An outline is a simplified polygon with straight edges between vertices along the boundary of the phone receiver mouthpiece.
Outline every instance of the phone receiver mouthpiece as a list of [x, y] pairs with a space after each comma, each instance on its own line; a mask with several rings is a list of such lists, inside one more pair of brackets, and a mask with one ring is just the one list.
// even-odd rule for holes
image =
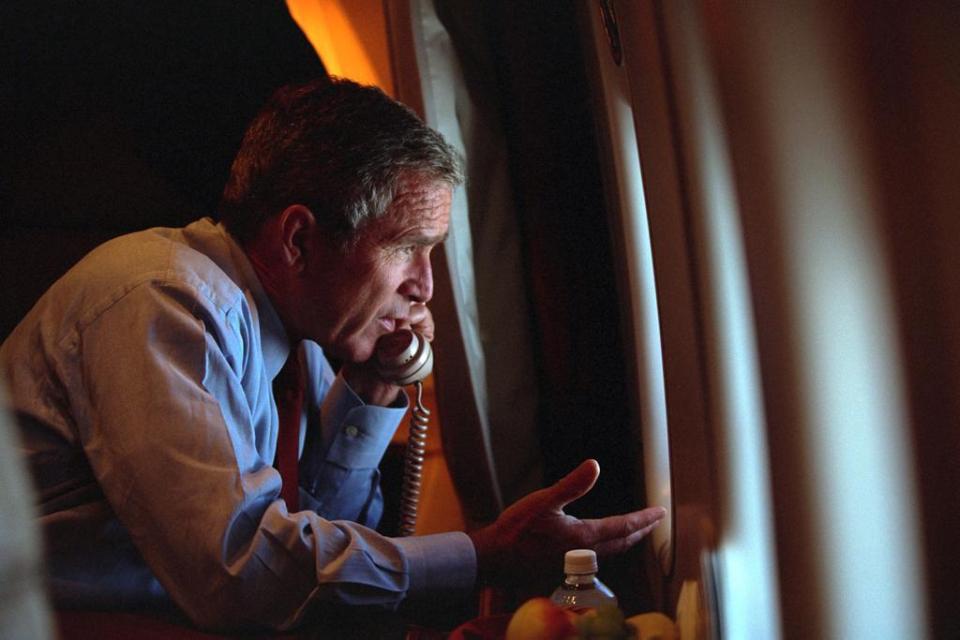
[[433, 364], [433, 354], [429, 343], [424, 337], [409, 329], [402, 329], [391, 334], [381, 337], [377, 344], [376, 355], [379, 375], [385, 380], [401, 386], [411, 384], [424, 379], [431, 373]]

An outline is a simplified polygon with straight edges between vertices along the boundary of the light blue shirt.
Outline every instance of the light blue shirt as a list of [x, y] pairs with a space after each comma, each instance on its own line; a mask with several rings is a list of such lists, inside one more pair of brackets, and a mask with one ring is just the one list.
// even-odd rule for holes
[[394, 608], [404, 597], [466, 594], [476, 578], [476, 556], [469, 538], [460, 532], [405, 538], [388, 538], [373, 532], [383, 510], [377, 466], [405, 409], [365, 405], [331, 368], [317, 343], [302, 341], [298, 351], [308, 373], [307, 406], [301, 421], [300, 511], [291, 514], [279, 496], [281, 480], [273, 465], [279, 424], [271, 384], [291, 350], [284, 330], [243, 251], [222, 227], [205, 218], [183, 229], [153, 229], [117, 238], [96, 249], [53, 285], [0, 348], [0, 367], [9, 384], [10, 403], [21, 422], [23, 444], [37, 484], [52, 587], [58, 601], [78, 606], [125, 607], [158, 604], [170, 598], [201, 626], [228, 627], [256, 624], [284, 629], [298, 623], [318, 600]]

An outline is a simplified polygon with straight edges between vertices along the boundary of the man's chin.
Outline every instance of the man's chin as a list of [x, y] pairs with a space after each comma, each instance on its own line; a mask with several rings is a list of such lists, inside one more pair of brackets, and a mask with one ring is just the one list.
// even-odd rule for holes
[[349, 342], [345, 344], [333, 345], [326, 351], [335, 358], [345, 363], [353, 363], [358, 364], [365, 363], [373, 357], [375, 349], [376, 341], [373, 339], [364, 338], [364, 339]]

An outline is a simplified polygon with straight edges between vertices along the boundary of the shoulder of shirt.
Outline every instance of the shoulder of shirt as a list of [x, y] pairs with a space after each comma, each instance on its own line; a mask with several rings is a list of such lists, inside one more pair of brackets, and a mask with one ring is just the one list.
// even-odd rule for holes
[[208, 229], [192, 229], [196, 223], [186, 229], [154, 228], [117, 237], [99, 246], [81, 260], [48, 290], [43, 298], [50, 298], [49, 303], [59, 306], [70, 305], [73, 309], [62, 309], [80, 325], [89, 323], [124, 297], [145, 286], [186, 293], [222, 315], [243, 302], [244, 296], [242, 283], [237, 281], [236, 269], [230, 264], [229, 249], [211, 223]]

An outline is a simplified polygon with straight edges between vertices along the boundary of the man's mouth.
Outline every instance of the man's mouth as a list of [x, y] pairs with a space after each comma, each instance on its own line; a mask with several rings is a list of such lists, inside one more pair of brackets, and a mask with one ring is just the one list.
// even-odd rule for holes
[[386, 333], [392, 333], [396, 330], [397, 324], [397, 320], [392, 317], [382, 317], [378, 319], [378, 320], [382, 327], [386, 328]]

